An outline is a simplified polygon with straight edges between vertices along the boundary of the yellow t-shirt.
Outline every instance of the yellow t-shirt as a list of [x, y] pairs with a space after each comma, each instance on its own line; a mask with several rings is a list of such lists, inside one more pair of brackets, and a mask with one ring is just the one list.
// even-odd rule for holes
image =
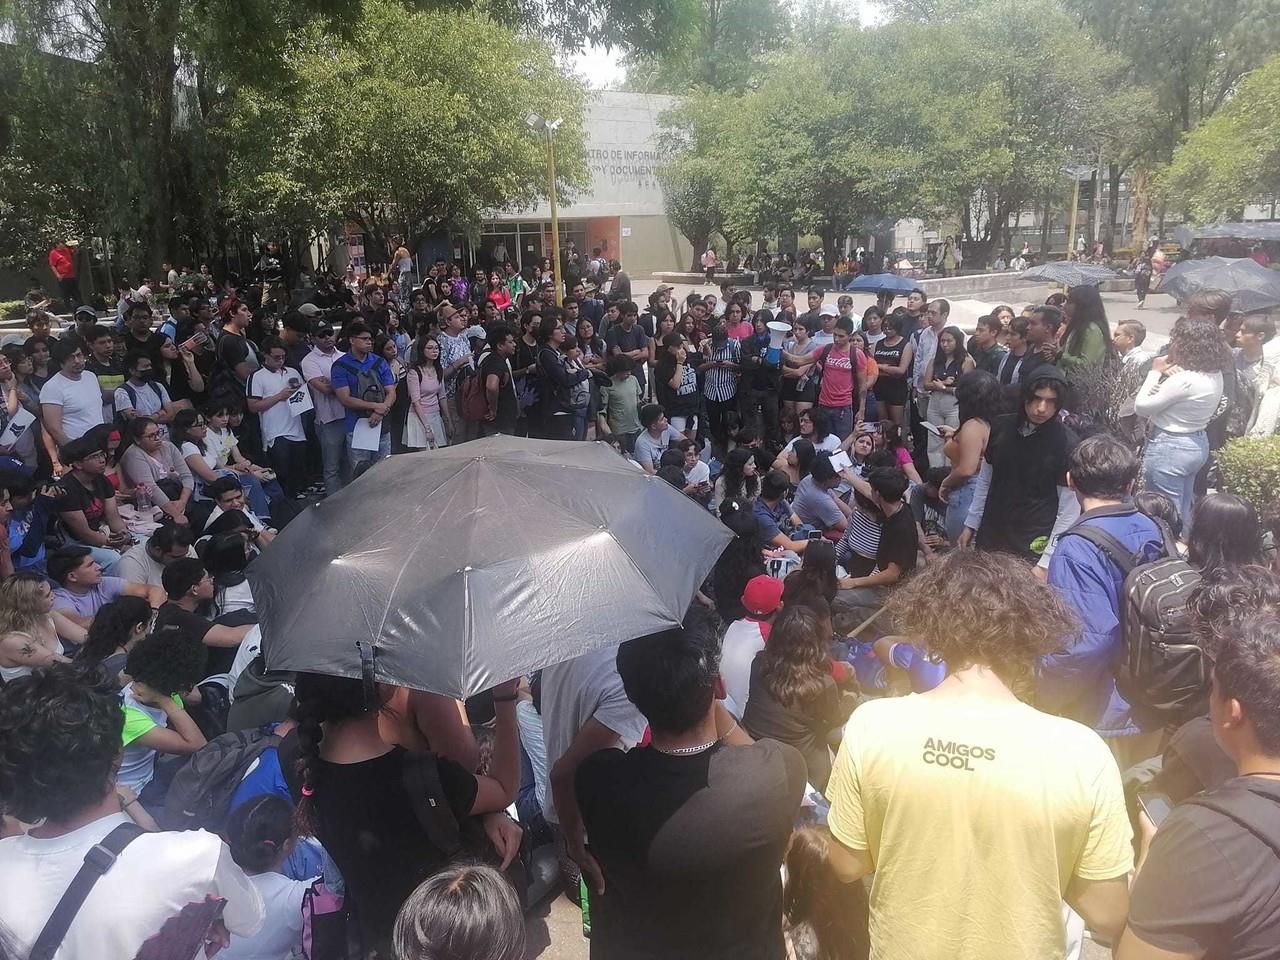
[[1098, 881], [1122, 876], [1132, 869], [1131, 833], [1118, 768], [1103, 741], [1084, 725], [1042, 713], [1020, 702], [965, 702], [914, 695], [865, 703], [850, 717], [828, 786], [832, 834], [850, 848], [868, 850], [875, 866], [870, 905], [871, 956], [873, 960], [1038, 960], [1062, 956], [1065, 943], [1061, 899], [1072, 876]]

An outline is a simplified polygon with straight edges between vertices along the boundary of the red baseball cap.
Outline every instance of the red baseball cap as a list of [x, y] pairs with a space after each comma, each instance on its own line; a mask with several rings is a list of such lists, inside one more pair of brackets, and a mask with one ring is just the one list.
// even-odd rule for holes
[[766, 616], [775, 612], [781, 604], [783, 592], [783, 584], [781, 580], [765, 575], [759, 575], [749, 580], [742, 595], [742, 603], [747, 612], [755, 616]]

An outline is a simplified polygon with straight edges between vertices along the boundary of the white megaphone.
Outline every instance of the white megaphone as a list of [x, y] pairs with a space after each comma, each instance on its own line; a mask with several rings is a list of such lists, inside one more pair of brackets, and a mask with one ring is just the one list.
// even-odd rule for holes
[[767, 327], [770, 333], [770, 341], [766, 356], [768, 364], [775, 366], [779, 366], [781, 362], [781, 349], [784, 341], [791, 332], [791, 324], [775, 320], [767, 323]]

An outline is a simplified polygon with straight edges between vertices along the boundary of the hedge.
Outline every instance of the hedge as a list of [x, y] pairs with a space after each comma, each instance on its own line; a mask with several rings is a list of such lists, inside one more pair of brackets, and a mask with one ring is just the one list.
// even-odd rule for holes
[[1216, 457], [1222, 489], [1250, 501], [1261, 516], [1273, 515], [1280, 511], [1280, 434], [1262, 437], [1245, 437], [1231, 440], [1217, 452]]

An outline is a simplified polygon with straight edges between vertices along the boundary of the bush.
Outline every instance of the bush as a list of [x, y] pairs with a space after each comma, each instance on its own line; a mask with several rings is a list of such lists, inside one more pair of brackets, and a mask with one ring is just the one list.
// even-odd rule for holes
[[13, 300], [11, 301], [0, 301], [0, 320], [4, 320], [21, 319], [25, 318], [25, 300]]
[[1280, 434], [1263, 437], [1244, 437], [1231, 440], [1217, 452], [1216, 457], [1222, 490], [1242, 497], [1252, 503], [1260, 516], [1274, 515], [1280, 508]]

